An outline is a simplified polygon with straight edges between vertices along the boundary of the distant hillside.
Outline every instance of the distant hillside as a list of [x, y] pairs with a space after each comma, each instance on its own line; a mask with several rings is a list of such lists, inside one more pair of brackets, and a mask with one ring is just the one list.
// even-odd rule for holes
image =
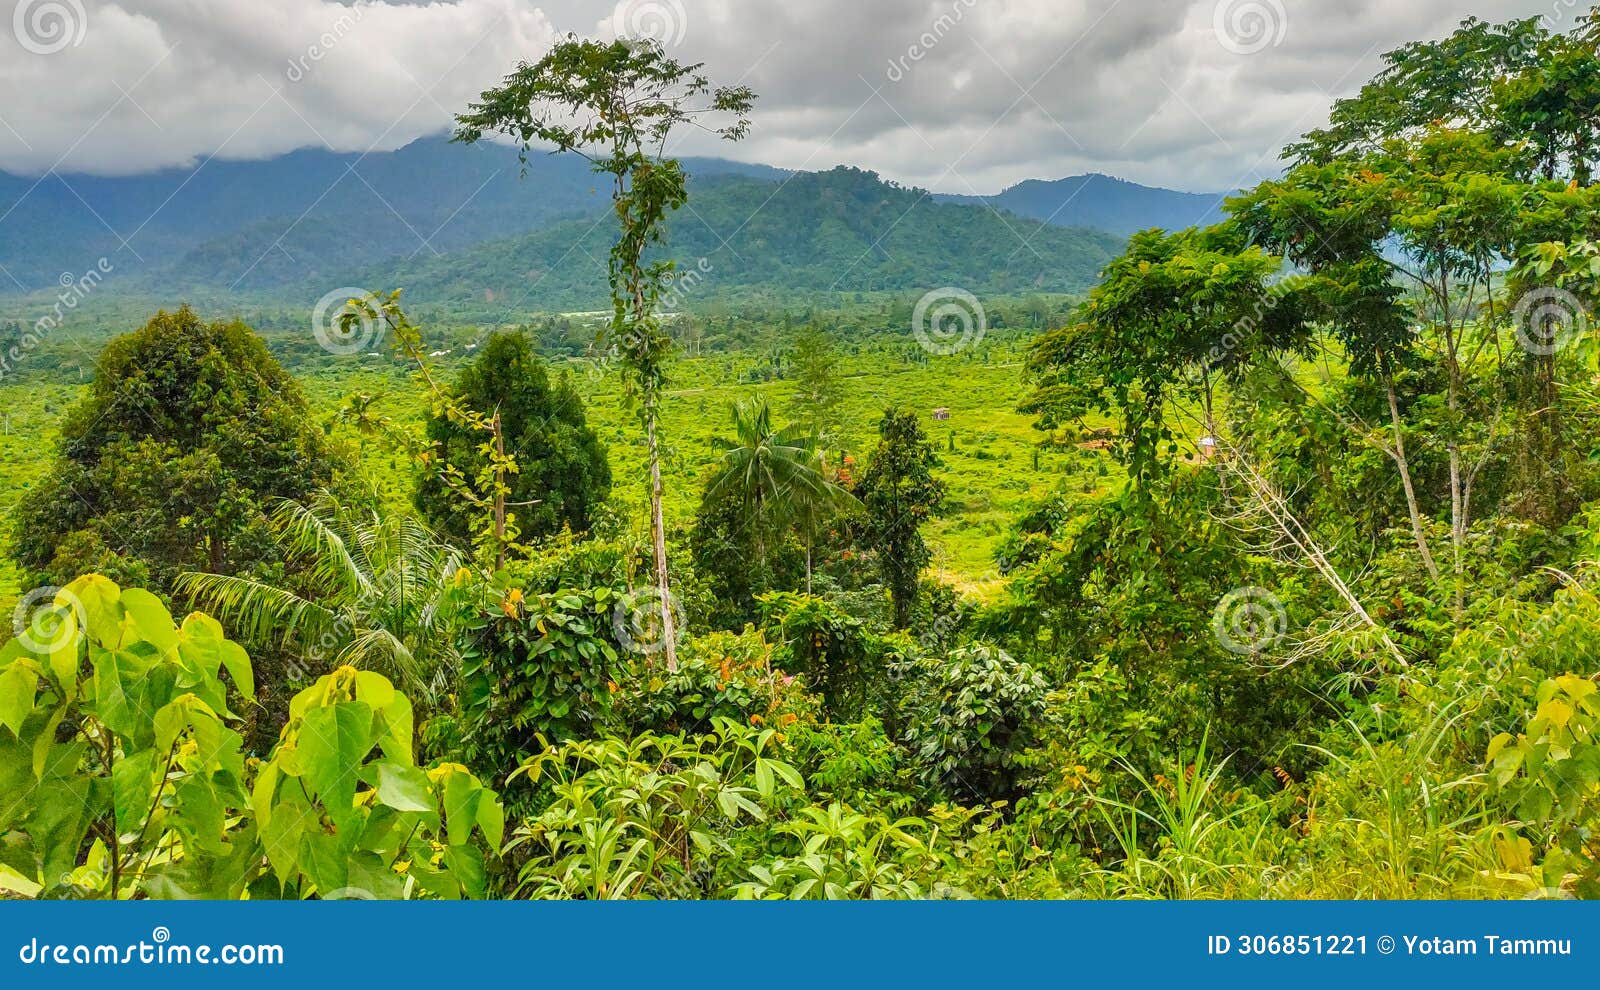
[[[393, 151], [363, 155], [306, 150], [258, 162], [211, 160], [198, 167], [116, 178], [74, 175], [27, 178], [0, 173], [0, 297], [13, 297], [0, 315], [21, 319], [48, 309], [66, 274], [81, 275], [105, 257], [113, 270], [96, 294], [111, 299], [198, 299], [296, 305], [338, 285], [407, 285], [412, 294], [491, 314], [532, 291], [540, 308], [596, 305], [603, 297], [603, 263], [611, 230], [602, 187], [582, 158], [531, 154], [525, 177], [515, 149], [493, 144], [459, 146], [434, 136]], [[1022, 183], [992, 197], [959, 197], [907, 189], [850, 168], [808, 174], [722, 160], [690, 158], [691, 204], [673, 218], [671, 252], [682, 261], [707, 258], [709, 291], [899, 291], [953, 284], [977, 291], [1073, 291], [1085, 288], [1128, 232], [1148, 226], [1180, 227], [1216, 218], [1218, 198], [1154, 189], [1098, 175]]]
[[992, 196], [941, 196], [946, 202], [987, 203], [998, 209], [1057, 225], [1091, 227], [1124, 236], [1152, 227], [1175, 229], [1213, 223], [1223, 218], [1222, 200], [1226, 194], [1195, 194], [1145, 186], [1101, 174], [1089, 174], [1054, 180], [1027, 180]]
[[[62, 272], [82, 272], [105, 256], [116, 270], [108, 285], [250, 291], [318, 278], [324, 272], [420, 253], [427, 255], [526, 232], [561, 218], [595, 211], [599, 193], [587, 163], [574, 156], [531, 155], [525, 180], [515, 150], [494, 144], [452, 145], [442, 137], [422, 139], [393, 152], [359, 155], [307, 150], [257, 162], [211, 161], [196, 169], [171, 169], [145, 175], [113, 178], [75, 175], [37, 179], [0, 174], [0, 263], [12, 278], [0, 274], [0, 294], [53, 290]], [[776, 180], [789, 174], [779, 169], [712, 159], [687, 159], [684, 166], [694, 178], [733, 174]]]
[[[882, 181], [874, 173], [843, 167], [825, 173], [798, 173], [782, 184], [726, 176], [704, 182], [686, 207], [672, 217], [667, 251], [684, 271], [698, 272], [683, 294], [751, 289], [816, 292], [925, 290], [949, 285], [975, 292], [1077, 292], [1092, 285], [1104, 264], [1122, 248], [1122, 239], [1099, 231], [1051, 226], [1020, 218], [1005, 218], [982, 206], [942, 203], [928, 193]], [[506, 318], [524, 310], [596, 309], [606, 298], [605, 259], [615, 228], [607, 215], [596, 219], [565, 222], [523, 237], [486, 244], [438, 258], [417, 256], [398, 266], [377, 266], [351, 275], [354, 286], [404, 286], [408, 297], [477, 316]]]

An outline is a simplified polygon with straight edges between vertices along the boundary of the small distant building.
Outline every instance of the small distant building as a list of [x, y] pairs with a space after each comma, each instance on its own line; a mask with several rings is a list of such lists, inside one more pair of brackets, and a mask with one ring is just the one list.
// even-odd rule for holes
[[1217, 456], [1220, 448], [1220, 442], [1215, 436], [1207, 435], [1198, 438], [1197, 442], [1201, 459], [1209, 460]]
[[937, 421], [946, 421], [950, 420], [951, 416], [950, 410], [945, 407], [934, 408], [932, 412], [933, 419]]

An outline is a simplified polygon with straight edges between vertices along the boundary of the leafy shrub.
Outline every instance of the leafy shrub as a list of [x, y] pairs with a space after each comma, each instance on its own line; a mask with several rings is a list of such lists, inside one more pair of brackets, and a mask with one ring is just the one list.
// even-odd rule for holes
[[481, 895], [484, 867], [472, 833], [497, 849], [503, 828], [498, 798], [461, 767], [447, 765], [424, 772], [413, 762], [411, 702], [380, 675], [344, 666], [295, 696], [279, 743], [264, 762], [246, 758], [230, 698], [254, 699], [254, 674], [244, 648], [226, 638], [217, 621], [195, 612], [178, 627], [156, 596], [91, 574], [64, 588], [23, 634], [0, 648], [0, 886], [26, 896], [156, 897], [337, 897], [353, 891], [376, 897]]
[[940, 860], [912, 830], [925, 824], [915, 817], [891, 821], [882, 816], [861, 814], [834, 802], [825, 807], [806, 807], [792, 820], [774, 827], [775, 834], [795, 837], [800, 843], [799, 852], [750, 867], [751, 878], [736, 886], [737, 899], [797, 900], [816, 899], [919, 899], [929, 895], [948, 896], [950, 892], [942, 886], [929, 890], [916, 877], [936, 872]]
[[1600, 819], [1600, 690], [1591, 680], [1567, 674], [1541, 683], [1536, 696], [1537, 708], [1520, 734], [1499, 733], [1490, 743], [1487, 752], [1490, 779], [1496, 790], [1543, 851], [1542, 862], [1536, 869], [1529, 841], [1510, 829], [1501, 845], [1502, 865], [1528, 877], [1532, 887], [1558, 889], [1570, 879], [1584, 898], [1600, 897], [1600, 844], [1595, 840]]
[[979, 644], [959, 649], [943, 660], [926, 660], [916, 666], [915, 699], [905, 741], [919, 764], [924, 784], [943, 793], [983, 801], [1012, 798], [1017, 794], [1023, 754], [1034, 738], [1034, 725], [1045, 715], [1047, 686], [1043, 677], [1027, 664], [1018, 662], [999, 648]]
[[250, 794], [257, 827], [273, 874], [284, 893], [359, 891], [359, 896], [389, 899], [424, 893], [440, 898], [481, 897], [486, 893], [486, 863], [471, 837], [476, 830], [494, 853], [503, 840], [504, 814], [495, 792], [483, 786], [463, 765], [447, 763], [425, 770], [415, 766], [412, 749], [412, 708], [409, 700], [380, 675], [345, 667], [320, 679], [295, 697], [279, 748], [260, 767]]
[[803, 676], [811, 686], [821, 694], [824, 714], [838, 722], [859, 716], [867, 708], [876, 680], [870, 661], [869, 637], [863, 622], [825, 600], [812, 596], [780, 592], [765, 595], [760, 599], [764, 622], [776, 628], [783, 641], [783, 669]]
[[522, 765], [515, 776], [550, 779], [554, 799], [542, 813], [517, 827], [506, 851], [525, 857], [515, 895], [536, 898], [676, 898], [706, 896], [725, 887], [724, 875], [743, 859], [734, 846], [740, 827], [765, 821], [772, 808], [800, 796], [804, 781], [791, 765], [770, 755], [778, 733], [772, 729], [754, 729], [719, 717], [712, 735], [696, 736], [644, 734], [630, 740], [611, 738], [573, 742], [550, 748]]
[[546, 747], [540, 739], [561, 741], [588, 736], [609, 713], [620, 667], [613, 615], [623, 598], [607, 587], [528, 596], [518, 587], [505, 588], [497, 606], [480, 611], [467, 622], [468, 640], [462, 651], [461, 723], [460, 744], [468, 763], [486, 773], [503, 773]]
[[711, 732], [717, 719], [728, 719], [743, 724], [781, 728], [795, 720], [809, 705], [794, 677], [772, 668], [772, 647], [758, 630], [748, 629], [740, 634], [717, 632], [683, 642], [676, 672], [646, 663], [634, 662], [622, 679], [610, 726], [619, 736], [642, 732], [702, 734]]
[[817, 797], [860, 807], [870, 807], [889, 810], [894, 813], [910, 813], [913, 804], [909, 762], [881, 722], [873, 717], [855, 723], [820, 725], [805, 721], [798, 722], [787, 732], [796, 760]]

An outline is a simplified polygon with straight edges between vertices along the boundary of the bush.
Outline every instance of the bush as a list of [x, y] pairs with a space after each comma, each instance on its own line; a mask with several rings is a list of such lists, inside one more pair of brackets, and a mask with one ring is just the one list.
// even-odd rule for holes
[[802, 676], [821, 696], [825, 715], [838, 722], [858, 717], [867, 710], [882, 671], [873, 668], [868, 631], [860, 620], [818, 597], [789, 593], [769, 593], [760, 599], [764, 621], [775, 628], [782, 639], [782, 668]]
[[619, 692], [609, 728], [623, 737], [643, 732], [703, 734], [710, 732], [718, 719], [728, 719], [741, 724], [781, 728], [795, 721], [796, 715], [811, 706], [794, 677], [772, 668], [772, 647], [759, 631], [748, 629], [743, 634], [713, 633], [681, 643], [678, 671], [673, 672], [638, 661], [631, 664]]
[[516, 773], [537, 783], [547, 778], [554, 797], [548, 807], [516, 829], [507, 851], [523, 857], [516, 897], [585, 899], [705, 897], [727, 887], [744, 856], [734, 846], [740, 830], [764, 822], [771, 810], [800, 796], [804, 783], [795, 768], [771, 755], [778, 733], [771, 729], [755, 729], [717, 718], [713, 734], [695, 737], [646, 733], [630, 740], [611, 738], [574, 742], [547, 750], [527, 762]]
[[919, 764], [924, 785], [955, 797], [983, 802], [1015, 798], [1019, 792], [1023, 753], [1034, 740], [1035, 725], [1045, 715], [1047, 687], [1044, 678], [1029, 665], [1017, 661], [997, 647], [976, 644], [954, 651], [948, 658], [924, 660], [914, 668], [913, 701], [905, 742]]
[[548, 743], [588, 737], [610, 712], [621, 669], [614, 614], [628, 599], [605, 587], [528, 596], [518, 587], [505, 588], [497, 605], [477, 611], [466, 623], [468, 640], [462, 651], [459, 744], [467, 763], [486, 774], [504, 774], [531, 755], [543, 751]]
[[233, 705], [254, 701], [254, 673], [244, 648], [226, 638], [217, 621], [195, 612], [178, 627], [155, 595], [90, 574], [65, 587], [20, 636], [0, 648], [0, 863], [0, 889], [25, 896], [131, 898], [393, 897], [482, 895], [486, 870], [474, 833], [498, 851], [504, 817], [496, 795], [458, 764], [423, 770], [414, 764], [411, 702], [380, 675], [343, 666], [295, 696], [279, 743], [265, 760], [245, 759]]

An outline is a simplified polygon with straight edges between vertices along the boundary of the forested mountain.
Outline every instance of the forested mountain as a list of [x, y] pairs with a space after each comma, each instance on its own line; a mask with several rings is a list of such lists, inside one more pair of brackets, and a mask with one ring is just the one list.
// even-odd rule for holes
[[[573, 156], [530, 155], [525, 179], [515, 149], [497, 145], [461, 146], [438, 137], [421, 139], [393, 152], [360, 154], [305, 150], [262, 161], [209, 160], [200, 166], [125, 177], [66, 176], [23, 177], [0, 174], [0, 262], [13, 278], [0, 277], [0, 293], [53, 291], [62, 272], [82, 272], [99, 257], [111, 259], [114, 284], [201, 286], [226, 290], [258, 290], [390, 258], [445, 251], [519, 233], [598, 208], [596, 184], [586, 162]], [[685, 169], [697, 179], [729, 173], [775, 180], [788, 173], [766, 167], [713, 159], [685, 159]]]
[[[589, 298], [599, 284], [581, 250], [556, 264], [604, 207], [589, 164], [573, 156], [530, 155], [525, 176], [515, 149], [488, 143], [467, 147], [434, 136], [391, 152], [360, 154], [306, 150], [263, 161], [212, 160], [192, 168], [123, 177], [48, 174], [40, 177], [0, 176], [0, 267], [0, 294], [54, 293], [62, 274], [83, 272], [104, 256], [112, 265], [111, 290], [252, 293], [287, 299], [353, 273], [417, 272], [433, 284], [449, 280], [454, 299], [507, 291], [514, 272], [550, 272], [542, 289], [564, 298]], [[905, 287], [958, 278], [977, 287], [1085, 286], [1106, 254], [1081, 232], [1031, 236], [1033, 226], [996, 216], [998, 210], [1061, 227], [1091, 227], [1121, 236], [1147, 226], [1184, 227], [1214, 217], [1216, 198], [1154, 189], [1102, 176], [1026, 182], [988, 198], [919, 193], [860, 178], [848, 184], [837, 173], [796, 173], [719, 159], [685, 159], [695, 193], [694, 210], [677, 219], [678, 253], [707, 258], [738, 230], [737, 265], [721, 264], [722, 284], [774, 284], [782, 250], [806, 242], [797, 268], [785, 263], [784, 279], [805, 288]], [[461, 267], [449, 274], [427, 263], [471, 248]], [[970, 238], [934, 249], [924, 246], [934, 231]], [[603, 227], [580, 238], [588, 251], [606, 235]], [[499, 265], [528, 265], [489, 276]], [[1047, 274], [1039, 263], [1047, 260], [1059, 270]], [[581, 227], [551, 226], [582, 219]]]
[[[976, 206], [940, 203], [928, 192], [884, 182], [874, 173], [843, 167], [821, 173], [800, 173], [778, 185], [745, 178], [723, 177], [706, 184], [670, 222], [667, 251], [690, 277], [680, 294], [748, 288], [809, 291], [875, 291], [925, 289], [954, 284], [973, 292], [1078, 291], [1092, 285], [1102, 266], [1121, 249], [1122, 239], [1102, 232], [1046, 225]], [[353, 276], [352, 285], [403, 285], [412, 300], [449, 304], [454, 311], [487, 317], [516, 311], [599, 308], [606, 300], [605, 258], [616, 233], [609, 216], [565, 222], [534, 233], [435, 258], [418, 255], [398, 266], [379, 266]]]
[[985, 204], [1023, 216], [1059, 225], [1089, 227], [1125, 236], [1147, 228], [1179, 229], [1218, 222], [1223, 216], [1222, 203], [1227, 193], [1197, 194], [1145, 186], [1106, 175], [1094, 173], [1053, 180], [1028, 180], [1012, 186], [994, 196], [941, 196], [946, 201]]

